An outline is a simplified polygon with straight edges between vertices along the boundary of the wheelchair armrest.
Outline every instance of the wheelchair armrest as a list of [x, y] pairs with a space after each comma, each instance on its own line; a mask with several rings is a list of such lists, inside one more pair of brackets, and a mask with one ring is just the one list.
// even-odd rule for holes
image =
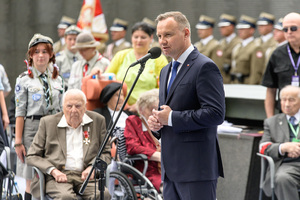
[[271, 188], [273, 191], [274, 187], [274, 183], [275, 169], [275, 165], [272, 157], [259, 153], [256, 154], [261, 157], [261, 171], [260, 184], [260, 188], [262, 188], [262, 186], [264, 178], [266, 167], [266, 162], [264, 161], [267, 161], [269, 165], [270, 169], [270, 178]]
[[144, 154], [137, 154], [135, 155], [127, 155], [125, 159], [124, 160], [125, 163], [130, 163], [130, 161], [138, 160], [142, 160], [144, 161], [144, 165], [143, 174], [145, 175], [148, 168], [148, 159], [146, 155]]
[[40, 196], [40, 200], [45, 200], [45, 189], [44, 187], [45, 183], [45, 179], [44, 175], [42, 171], [36, 167], [33, 166], [32, 169], [34, 175], [35, 171], [38, 175], [39, 179]]

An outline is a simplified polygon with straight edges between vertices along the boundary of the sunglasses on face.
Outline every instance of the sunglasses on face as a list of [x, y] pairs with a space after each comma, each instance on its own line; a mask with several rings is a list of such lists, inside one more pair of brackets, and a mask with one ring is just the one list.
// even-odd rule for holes
[[288, 30], [289, 28], [291, 32], [293, 32], [297, 31], [299, 27], [295, 26], [291, 26], [289, 27], [285, 27], [282, 29], [284, 32], [288, 32]]

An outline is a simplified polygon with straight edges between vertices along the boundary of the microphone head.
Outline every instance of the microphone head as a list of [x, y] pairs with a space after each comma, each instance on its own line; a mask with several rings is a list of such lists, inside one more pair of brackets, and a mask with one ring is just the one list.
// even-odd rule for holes
[[158, 47], [154, 47], [152, 48], [147, 52], [151, 54], [151, 59], [155, 59], [159, 57], [161, 54], [161, 48]]

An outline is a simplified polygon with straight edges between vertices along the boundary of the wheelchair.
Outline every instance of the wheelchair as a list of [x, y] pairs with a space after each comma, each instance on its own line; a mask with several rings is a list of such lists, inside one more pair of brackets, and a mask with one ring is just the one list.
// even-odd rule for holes
[[[110, 142], [112, 146], [112, 155], [113, 159], [107, 170], [107, 186], [109, 190], [113, 200], [123, 200], [128, 199], [133, 200], [142, 199], [146, 198], [154, 200], [162, 200], [162, 196], [158, 192], [150, 181], [145, 175], [148, 167], [148, 161], [147, 156], [143, 154], [139, 154], [130, 156], [126, 154], [126, 147], [124, 133], [123, 135], [124, 129], [116, 128], [113, 133], [114, 137], [112, 138]], [[141, 172], [132, 166], [133, 162], [141, 159], [144, 163], [144, 167], [143, 172]]]

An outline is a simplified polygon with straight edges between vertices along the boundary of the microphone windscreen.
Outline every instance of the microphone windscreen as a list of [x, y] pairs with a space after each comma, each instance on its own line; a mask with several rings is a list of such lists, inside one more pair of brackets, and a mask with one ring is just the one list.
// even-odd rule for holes
[[158, 47], [154, 47], [152, 48], [147, 52], [151, 54], [151, 59], [155, 59], [159, 57], [161, 54], [161, 48]]

